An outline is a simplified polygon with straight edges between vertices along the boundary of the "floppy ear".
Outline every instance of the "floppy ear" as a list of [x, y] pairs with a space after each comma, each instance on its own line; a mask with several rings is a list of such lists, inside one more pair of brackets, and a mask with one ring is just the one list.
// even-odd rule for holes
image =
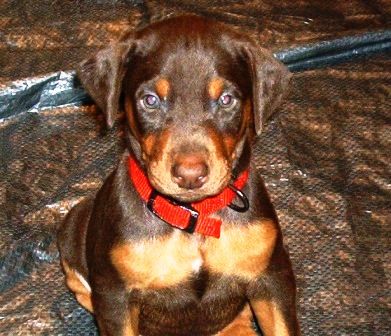
[[107, 125], [110, 129], [114, 124], [115, 115], [119, 108], [119, 102], [122, 86], [122, 82], [125, 72], [125, 67], [130, 50], [134, 43], [132, 39], [114, 44], [107, 48], [100, 51], [90, 58], [82, 62], [79, 66], [77, 73], [84, 87], [105, 115]]
[[288, 69], [280, 62], [268, 51], [254, 44], [246, 48], [250, 64], [250, 70], [252, 79], [254, 124], [256, 135], [260, 134], [266, 122], [280, 103], [287, 90], [291, 75]]

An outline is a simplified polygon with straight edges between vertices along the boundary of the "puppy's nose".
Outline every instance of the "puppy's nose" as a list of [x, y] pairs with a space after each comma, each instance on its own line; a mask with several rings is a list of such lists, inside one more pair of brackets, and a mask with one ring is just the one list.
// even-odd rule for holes
[[187, 189], [198, 189], [204, 185], [208, 178], [208, 167], [204, 160], [201, 156], [197, 155], [185, 155], [177, 157], [172, 167], [172, 179], [179, 187]]

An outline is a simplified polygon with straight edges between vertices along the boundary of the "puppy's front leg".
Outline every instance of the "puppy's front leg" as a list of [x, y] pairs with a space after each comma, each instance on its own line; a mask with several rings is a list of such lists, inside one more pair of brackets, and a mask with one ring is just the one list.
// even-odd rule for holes
[[94, 307], [95, 316], [99, 327], [100, 335], [105, 336], [138, 336], [138, 326], [139, 310], [138, 306], [129, 303], [129, 299], [127, 293], [122, 289], [116, 288], [116, 284], [109, 287], [106, 286], [94, 291], [92, 296]]
[[254, 313], [263, 332], [264, 336], [301, 336], [296, 314], [296, 289], [294, 277], [288, 257], [282, 246], [280, 253], [276, 253], [274, 259], [279, 259], [273, 261], [272, 266], [258, 281], [257, 289], [251, 294], [250, 302]]

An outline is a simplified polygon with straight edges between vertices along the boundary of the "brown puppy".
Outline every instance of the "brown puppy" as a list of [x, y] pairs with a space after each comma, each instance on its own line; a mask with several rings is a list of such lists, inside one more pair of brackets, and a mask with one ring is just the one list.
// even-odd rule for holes
[[105, 114], [108, 126], [112, 126], [115, 113], [122, 108], [126, 111], [129, 147], [119, 166], [105, 182], [95, 198], [83, 202], [71, 210], [59, 232], [59, 249], [68, 287], [74, 292], [79, 303], [95, 315], [101, 335], [192, 335], [257, 335], [251, 327], [250, 318], [253, 312], [265, 335], [300, 335], [295, 309], [295, 284], [290, 262], [283, 246], [281, 233], [276, 216], [262, 181], [251, 161], [251, 147], [269, 115], [280, 101], [290, 76], [286, 68], [252, 40], [222, 24], [194, 16], [183, 16], [156, 23], [119, 41], [81, 64], [79, 76], [84, 86]]

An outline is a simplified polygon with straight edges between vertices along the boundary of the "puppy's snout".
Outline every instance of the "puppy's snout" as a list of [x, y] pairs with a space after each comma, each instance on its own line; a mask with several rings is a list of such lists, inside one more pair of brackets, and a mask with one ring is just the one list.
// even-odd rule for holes
[[208, 178], [209, 169], [202, 155], [192, 154], [188, 154], [186, 155], [181, 155], [177, 156], [173, 164], [171, 172], [173, 181], [180, 187], [186, 189], [197, 189], [202, 187], [206, 182]]

